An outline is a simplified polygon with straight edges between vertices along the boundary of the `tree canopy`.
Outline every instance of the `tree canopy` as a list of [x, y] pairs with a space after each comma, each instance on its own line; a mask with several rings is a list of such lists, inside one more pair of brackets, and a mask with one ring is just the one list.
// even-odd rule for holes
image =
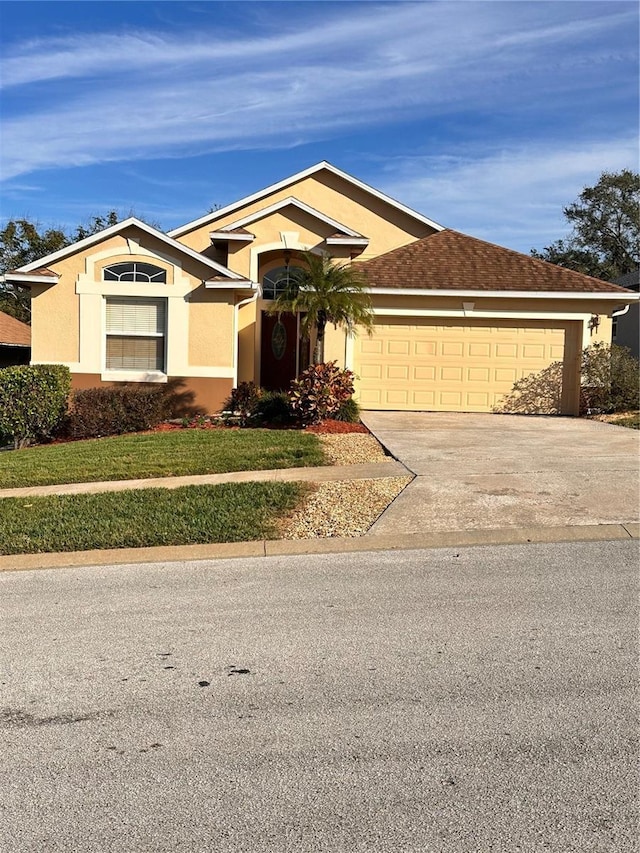
[[324, 359], [324, 341], [326, 324], [330, 323], [352, 332], [356, 326], [362, 326], [369, 332], [373, 326], [373, 315], [370, 298], [366, 290], [367, 284], [364, 274], [354, 265], [338, 262], [325, 253], [320, 255], [305, 251], [304, 256], [305, 266], [292, 270], [285, 288], [277, 297], [269, 310], [273, 313], [301, 313], [301, 331], [304, 337], [309, 338], [312, 330], [316, 329], [316, 340], [313, 356], [314, 362], [321, 363]]
[[[117, 212], [112, 210], [103, 216], [94, 216], [85, 224], [79, 224], [71, 233], [58, 228], [43, 228], [38, 224], [25, 219], [10, 219], [0, 231], [0, 275], [48, 255], [117, 223], [119, 219]], [[24, 322], [30, 323], [30, 302], [31, 296], [29, 288], [23, 288], [0, 282], [0, 310]]]
[[540, 251], [531, 249], [532, 256], [567, 268], [610, 281], [636, 269], [640, 262], [640, 174], [627, 169], [617, 173], [603, 172], [595, 186], [585, 187], [576, 201], [563, 208], [565, 219], [574, 227], [568, 238], [558, 240]]

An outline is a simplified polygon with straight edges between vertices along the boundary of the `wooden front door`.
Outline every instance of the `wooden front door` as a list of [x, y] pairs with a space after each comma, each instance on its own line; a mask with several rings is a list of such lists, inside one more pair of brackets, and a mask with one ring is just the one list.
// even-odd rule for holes
[[261, 351], [261, 362], [260, 383], [262, 387], [268, 390], [284, 390], [288, 389], [290, 381], [296, 377], [298, 336], [296, 318], [293, 314], [273, 315], [262, 312]]

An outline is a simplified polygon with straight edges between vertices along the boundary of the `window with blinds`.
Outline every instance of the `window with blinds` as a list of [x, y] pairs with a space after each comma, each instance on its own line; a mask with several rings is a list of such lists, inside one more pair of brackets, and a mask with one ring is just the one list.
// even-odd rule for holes
[[165, 372], [166, 299], [153, 299], [129, 297], [125, 298], [106, 298], [106, 370], [155, 371]]

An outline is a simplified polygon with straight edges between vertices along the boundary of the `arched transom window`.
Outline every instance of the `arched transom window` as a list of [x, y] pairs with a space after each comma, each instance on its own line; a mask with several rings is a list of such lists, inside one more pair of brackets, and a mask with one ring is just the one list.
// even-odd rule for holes
[[110, 281], [143, 282], [166, 283], [166, 270], [152, 264], [140, 262], [122, 262], [108, 266], [103, 269], [103, 281]]
[[287, 288], [290, 278], [295, 273], [299, 271], [298, 267], [286, 265], [275, 268], [266, 273], [263, 278], [263, 299], [274, 299]]

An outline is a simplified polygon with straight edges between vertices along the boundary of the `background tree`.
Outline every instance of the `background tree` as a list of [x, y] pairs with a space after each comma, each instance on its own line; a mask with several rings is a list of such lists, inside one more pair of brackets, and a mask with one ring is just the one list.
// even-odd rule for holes
[[[103, 216], [94, 216], [85, 224], [78, 225], [71, 233], [57, 228], [42, 229], [40, 225], [25, 219], [11, 219], [0, 232], [0, 275], [13, 270], [61, 249], [72, 243], [85, 238], [117, 223], [119, 219], [117, 212], [112, 210]], [[29, 288], [23, 288], [0, 282], [0, 310], [26, 323], [30, 322], [30, 306], [31, 296]]]
[[305, 266], [292, 269], [285, 289], [278, 295], [269, 309], [271, 314], [301, 313], [301, 333], [308, 339], [315, 328], [316, 340], [312, 360], [317, 363], [324, 362], [324, 349], [325, 329], [328, 322], [351, 333], [356, 326], [362, 326], [370, 334], [373, 328], [373, 312], [369, 295], [366, 291], [367, 283], [363, 272], [353, 265], [337, 262], [325, 253], [319, 255], [306, 251], [303, 257]]
[[564, 216], [574, 228], [567, 240], [558, 240], [540, 251], [534, 249], [530, 252], [534, 257], [607, 280], [615, 279], [635, 269], [640, 262], [640, 174], [627, 170], [616, 173], [603, 172], [595, 187], [586, 187], [580, 194], [577, 200], [563, 209]]

